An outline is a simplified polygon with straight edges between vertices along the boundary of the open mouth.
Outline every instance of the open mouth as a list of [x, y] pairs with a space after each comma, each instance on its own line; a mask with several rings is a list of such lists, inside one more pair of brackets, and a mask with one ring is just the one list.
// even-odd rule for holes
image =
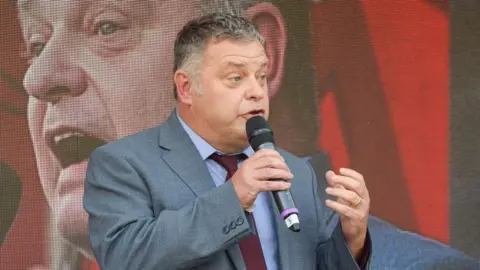
[[75, 131], [67, 132], [52, 134], [48, 137], [49, 146], [59, 162], [62, 168], [66, 168], [73, 164], [78, 163], [85, 160], [89, 158], [90, 154], [98, 147], [103, 145], [107, 143], [106, 141]]
[[250, 111], [244, 115], [248, 117], [248, 118], [260, 115], [261, 116], [263, 116], [265, 112], [263, 109], [258, 109], [260, 110], [254, 110]]

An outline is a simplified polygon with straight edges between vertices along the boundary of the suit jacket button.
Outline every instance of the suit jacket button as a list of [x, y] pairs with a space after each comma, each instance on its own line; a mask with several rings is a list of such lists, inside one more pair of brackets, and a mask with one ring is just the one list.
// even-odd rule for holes
[[233, 220], [230, 224], [230, 229], [232, 229], [232, 230], [236, 228], [237, 225], [236, 224]]
[[236, 220], [236, 224], [239, 226], [243, 224], [244, 223], [244, 219], [243, 218], [239, 218]]
[[230, 228], [228, 226], [224, 226], [223, 228], [223, 232], [224, 234], [228, 234], [230, 232]]

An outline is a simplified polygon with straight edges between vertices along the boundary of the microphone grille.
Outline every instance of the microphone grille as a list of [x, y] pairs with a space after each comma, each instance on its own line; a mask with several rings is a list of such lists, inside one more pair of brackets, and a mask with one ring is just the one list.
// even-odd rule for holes
[[246, 130], [249, 141], [253, 149], [257, 149], [261, 144], [268, 142], [274, 143], [273, 132], [265, 119], [261, 116], [255, 116], [248, 119], [246, 123]]
[[246, 123], [246, 127], [247, 135], [250, 139], [250, 137], [255, 135], [253, 134], [259, 131], [257, 130], [267, 129], [271, 130], [268, 124], [265, 119], [261, 116], [256, 116], [249, 118]]

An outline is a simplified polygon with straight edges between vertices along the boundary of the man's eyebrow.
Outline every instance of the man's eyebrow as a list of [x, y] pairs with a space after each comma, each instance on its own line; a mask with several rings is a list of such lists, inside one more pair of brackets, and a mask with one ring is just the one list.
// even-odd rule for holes
[[[247, 64], [239, 62], [228, 61], [223, 64], [223, 65], [227, 67], [243, 68], [247, 66]], [[260, 66], [262, 68], [266, 67], [270, 63], [267, 61], [263, 61]]]
[[242, 68], [246, 66], [246, 64], [244, 63], [229, 61], [228, 61], [223, 64], [223, 65], [227, 67], [229, 67]]

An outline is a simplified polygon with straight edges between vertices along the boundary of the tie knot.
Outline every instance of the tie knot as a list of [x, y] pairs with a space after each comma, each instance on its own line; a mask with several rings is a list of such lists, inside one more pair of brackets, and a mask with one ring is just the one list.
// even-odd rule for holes
[[245, 154], [227, 155], [220, 155], [216, 153], [213, 153], [209, 158], [213, 160], [223, 167], [227, 171], [227, 175], [226, 180], [230, 179], [236, 171], [238, 168], [238, 161], [246, 158]]

